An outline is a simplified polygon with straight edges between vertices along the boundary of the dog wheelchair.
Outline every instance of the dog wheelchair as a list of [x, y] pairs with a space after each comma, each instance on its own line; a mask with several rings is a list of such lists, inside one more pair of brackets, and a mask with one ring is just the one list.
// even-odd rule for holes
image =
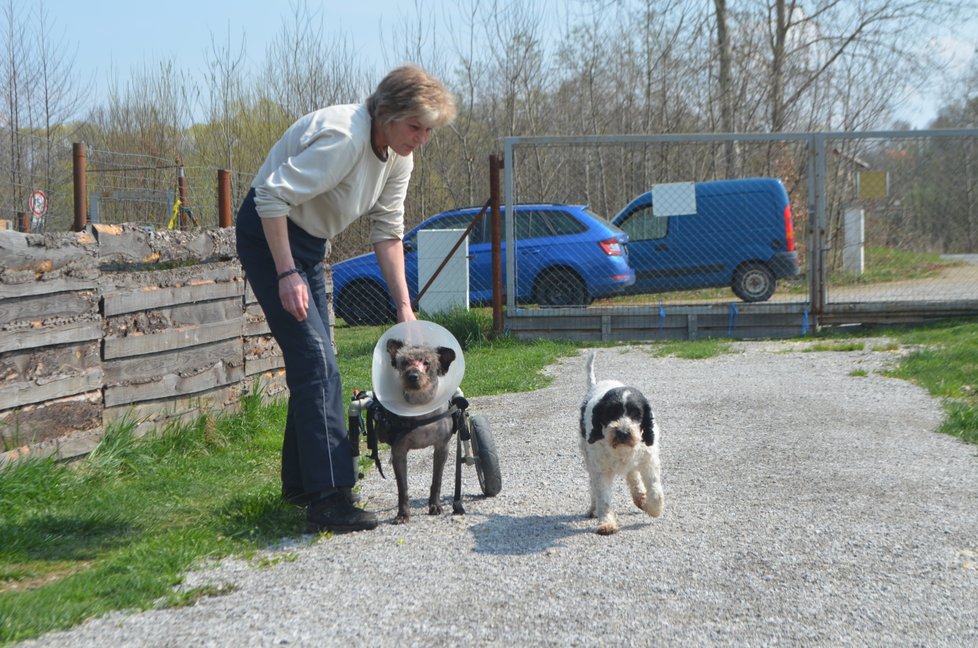
[[474, 467], [483, 494], [488, 497], [496, 496], [501, 490], [501, 477], [495, 442], [491, 434], [487, 419], [481, 415], [471, 415], [468, 410], [469, 403], [459, 388], [450, 398], [448, 411], [417, 417], [407, 417], [398, 415], [385, 408], [371, 391], [354, 391], [348, 411], [348, 435], [358, 479], [364, 478], [358, 469], [360, 453], [361, 437], [365, 434], [370, 457], [382, 477], [386, 479], [379, 456], [380, 438], [392, 439], [410, 433], [413, 429], [448, 417], [452, 417], [452, 432], [456, 437], [455, 486], [453, 500], [453, 514], [460, 515], [465, 513], [461, 498], [461, 474], [463, 465]]

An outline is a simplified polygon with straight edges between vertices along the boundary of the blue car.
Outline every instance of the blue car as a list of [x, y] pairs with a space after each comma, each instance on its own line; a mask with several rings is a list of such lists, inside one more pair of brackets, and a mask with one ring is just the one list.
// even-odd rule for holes
[[[517, 268], [517, 300], [521, 303], [535, 303], [546, 307], [558, 306], [587, 305], [594, 299], [618, 294], [635, 281], [635, 272], [628, 266], [627, 235], [583, 206], [556, 204], [528, 204], [516, 206]], [[394, 309], [374, 253], [368, 253], [336, 263], [332, 268], [335, 314], [351, 325], [378, 324], [394, 320]], [[470, 303], [487, 305], [492, 300], [490, 219], [488, 209], [469, 235], [468, 243]], [[480, 206], [445, 212], [431, 217], [407, 233], [404, 242], [407, 281], [413, 302], [417, 299], [418, 277], [417, 233], [422, 230], [466, 229], [481, 211]], [[505, 286], [506, 247], [505, 236], [502, 245], [502, 263]]]

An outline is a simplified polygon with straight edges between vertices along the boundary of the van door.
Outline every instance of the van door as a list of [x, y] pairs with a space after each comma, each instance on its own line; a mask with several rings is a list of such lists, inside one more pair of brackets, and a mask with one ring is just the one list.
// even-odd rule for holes
[[635, 208], [622, 219], [616, 219], [616, 224], [628, 234], [629, 265], [636, 271], [636, 282], [626, 291], [631, 293], [654, 292], [685, 289], [690, 279], [690, 264], [693, 259], [683, 243], [684, 220], [696, 216], [655, 216], [651, 202]]

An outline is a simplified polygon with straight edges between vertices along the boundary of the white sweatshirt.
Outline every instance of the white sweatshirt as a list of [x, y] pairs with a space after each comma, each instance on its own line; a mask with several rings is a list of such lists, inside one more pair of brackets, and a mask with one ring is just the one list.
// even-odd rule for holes
[[370, 218], [370, 243], [404, 237], [404, 202], [413, 165], [413, 157], [401, 157], [389, 148], [386, 163], [373, 153], [370, 136], [371, 119], [365, 105], [337, 105], [317, 110], [298, 119], [272, 147], [250, 186], [256, 189], [255, 204], [261, 218], [285, 216], [308, 233], [318, 238], [331, 239], [364, 214]]

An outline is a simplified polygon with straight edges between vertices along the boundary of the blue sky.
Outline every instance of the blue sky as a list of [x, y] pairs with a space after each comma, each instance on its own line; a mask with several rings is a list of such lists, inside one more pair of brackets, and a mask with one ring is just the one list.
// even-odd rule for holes
[[[43, 0], [53, 35], [79, 45], [74, 67], [86, 77], [93, 76], [101, 87], [111, 77], [123, 77], [134, 68], [153, 67], [166, 60], [173, 61], [176, 67], [194, 73], [203, 70], [214, 39], [222, 46], [229, 36], [235, 51], [246, 41], [246, 54], [254, 62], [261, 62], [267, 47], [281, 31], [283, 22], [291, 22], [295, 0], [168, 0], [152, 3], [135, 0], [97, 0], [91, 3], [78, 0]], [[381, 25], [388, 31], [405, 11], [413, 11], [414, 2], [400, 3], [389, 0], [313, 0], [308, 3], [311, 12], [320, 10], [328, 30], [349, 39], [365, 53], [380, 51]], [[425, 0], [425, 7], [443, 4], [445, 0]], [[26, 0], [24, 10], [32, 6], [31, 0]]]
[[[246, 54], [253, 64], [261, 64], [267, 47], [282, 30], [283, 21], [290, 22], [296, 0], [174, 0], [152, 3], [135, 0], [97, 0], [93, 2], [78, 0], [43, 0], [53, 38], [66, 38], [71, 52], [77, 48], [74, 64], [79, 77], [93, 80], [94, 86], [90, 92], [96, 102], [104, 94], [110, 79], [124, 79], [132, 70], [153, 69], [163, 61], [172, 61], [178, 69], [202, 77], [213, 39], [223, 46], [229, 36], [234, 52], [246, 41]], [[321, 11], [327, 31], [343, 38], [362, 53], [361, 61], [381, 75], [389, 63], [383, 59], [384, 33], [389, 41], [392, 30], [406, 18], [416, 16], [416, 3], [429, 15], [442, 15], [457, 4], [455, 0], [307, 0], [311, 11]], [[928, 42], [927, 48], [936, 48], [961, 68], [968, 63], [978, 44], [978, 23], [977, 19], [961, 25], [953, 32]], [[935, 115], [935, 103], [924, 94], [910, 101], [901, 116], [916, 127], [924, 127]], [[21, 10], [33, 9], [35, 0], [22, 0]]]

